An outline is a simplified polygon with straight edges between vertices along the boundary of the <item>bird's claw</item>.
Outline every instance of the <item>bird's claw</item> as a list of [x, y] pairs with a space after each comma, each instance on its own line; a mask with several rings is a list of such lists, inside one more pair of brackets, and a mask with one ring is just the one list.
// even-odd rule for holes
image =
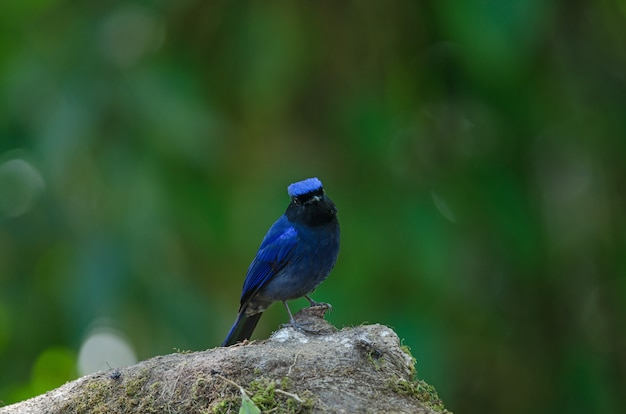
[[315, 307], [319, 306], [320, 307], [324, 307], [329, 312], [333, 311], [332, 310], [332, 305], [329, 303], [323, 302], [319, 302], [315, 301], [309, 297], [307, 295], [306, 297], [310, 303], [310, 307]]

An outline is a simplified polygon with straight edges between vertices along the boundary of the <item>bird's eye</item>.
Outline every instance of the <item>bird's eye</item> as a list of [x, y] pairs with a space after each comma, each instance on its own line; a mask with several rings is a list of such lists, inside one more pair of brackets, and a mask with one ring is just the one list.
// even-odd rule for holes
[[294, 204], [299, 205], [301, 204], [300, 200], [298, 198], [294, 198], [293, 200]]

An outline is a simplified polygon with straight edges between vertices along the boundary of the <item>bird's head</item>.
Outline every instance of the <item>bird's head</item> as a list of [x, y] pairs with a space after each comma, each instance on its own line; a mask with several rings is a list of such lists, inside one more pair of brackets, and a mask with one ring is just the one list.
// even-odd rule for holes
[[292, 221], [314, 226], [324, 224], [336, 218], [337, 210], [333, 202], [325, 194], [322, 183], [319, 179], [314, 177], [303, 180], [292, 184], [288, 186], [288, 193], [292, 200], [286, 212], [288, 218]]

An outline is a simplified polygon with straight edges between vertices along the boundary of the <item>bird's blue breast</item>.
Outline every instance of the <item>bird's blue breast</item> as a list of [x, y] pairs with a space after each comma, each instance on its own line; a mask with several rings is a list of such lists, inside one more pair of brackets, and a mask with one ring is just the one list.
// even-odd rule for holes
[[339, 229], [336, 223], [326, 226], [311, 227], [301, 224], [291, 223], [284, 214], [273, 225], [264, 238], [257, 254], [250, 266], [243, 287], [241, 301], [243, 307], [245, 302], [251, 311], [267, 307], [272, 301], [295, 299], [303, 296], [313, 291], [317, 285], [324, 280], [334, 265], [337, 258], [339, 247]]

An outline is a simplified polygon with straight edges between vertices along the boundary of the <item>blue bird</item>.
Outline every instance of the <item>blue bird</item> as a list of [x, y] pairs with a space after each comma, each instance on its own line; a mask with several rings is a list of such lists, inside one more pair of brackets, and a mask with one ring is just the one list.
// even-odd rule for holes
[[222, 345], [227, 346], [250, 338], [262, 313], [275, 301], [282, 301], [289, 315], [291, 326], [298, 327], [286, 302], [304, 296], [312, 306], [319, 304], [308, 296], [328, 275], [335, 264], [338, 255], [340, 234], [336, 206], [325, 194], [321, 181], [314, 177], [288, 185], [288, 191], [291, 201], [285, 213], [274, 223], [265, 236], [257, 253], [248, 270], [243, 286], [237, 318]]

